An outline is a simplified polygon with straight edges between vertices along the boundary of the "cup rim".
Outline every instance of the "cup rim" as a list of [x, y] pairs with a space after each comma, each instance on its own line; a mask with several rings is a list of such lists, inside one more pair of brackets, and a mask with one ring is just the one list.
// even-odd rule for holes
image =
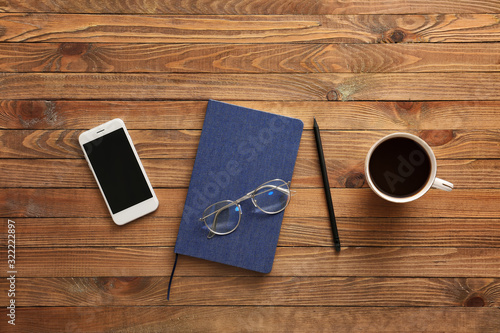
[[[365, 159], [365, 178], [370, 188], [380, 197], [388, 201], [396, 203], [404, 203], [413, 201], [423, 196], [432, 186], [436, 177], [437, 171], [437, 164], [435, 156], [431, 148], [424, 140], [417, 136], [409, 133], [401, 132], [397, 132], [384, 136], [372, 145]], [[395, 137], [401, 137], [411, 139], [420, 145], [426, 152], [430, 159], [431, 169], [429, 177], [424, 187], [418, 192], [410, 196], [404, 197], [396, 197], [388, 195], [379, 190], [372, 181], [369, 169], [369, 162], [374, 151], [380, 144]]]

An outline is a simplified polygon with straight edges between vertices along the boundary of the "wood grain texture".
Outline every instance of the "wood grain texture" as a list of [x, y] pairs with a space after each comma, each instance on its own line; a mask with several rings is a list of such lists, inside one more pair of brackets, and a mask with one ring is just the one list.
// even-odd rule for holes
[[199, 100], [215, 99], [266, 100], [320, 101], [333, 100], [404, 101], [441, 100], [497, 100], [500, 89], [500, 73], [443, 73], [333, 74], [274, 74], [270, 75], [246, 74], [206, 74], [202, 76], [195, 74], [39, 74], [28, 74], [0, 74], [0, 92], [5, 99], [89, 99], [161, 100], [168, 99]]
[[392, 15], [299, 15], [262, 15], [258, 16], [242, 15], [177, 16], [87, 15], [67, 14], [63, 15], [45, 14], [0, 14], [0, 41], [7, 42], [77, 42], [90, 39], [94, 42], [114, 43], [118, 42], [135, 43], [292, 43], [300, 42], [345, 43], [424, 42], [498, 42], [500, 38], [498, 17], [492, 14]]
[[[88, 169], [86, 161], [82, 159], [3, 159], [2, 164], [3, 173], [0, 173], [0, 188], [93, 188], [97, 186], [95, 180]], [[453, 180], [461, 189], [483, 189], [498, 188], [500, 181], [500, 161], [496, 159], [477, 159], [469, 160], [439, 159], [438, 173], [441, 178]], [[188, 187], [195, 159], [148, 159], [141, 160], [151, 182], [155, 188], [171, 188]], [[365, 178], [363, 159], [347, 160], [338, 155], [338, 159], [329, 159], [326, 163], [328, 171], [329, 183], [332, 188], [351, 188], [368, 187]], [[293, 187], [322, 187], [322, 180], [319, 168], [310, 158], [299, 158], [296, 163], [293, 179]]]
[[445, 14], [450, 13], [496, 13], [500, 11], [498, 2], [491, 0], [476, 1], [472, 2], [465, 0], [430, 0], [423, 2], [418, 1], [410, 3], [406, 2], [396, 3], [390, 0], [381, 0], [374, 2], [369, 2], [354, 0], [318, 0], [313, 3], [305, 3], [299, 0], [290, 0], [283, 3], [270, 3], [260, 0], [229, 0], [225, 1], [199, 0], [182, 1], [174, 0], [167, 1], [151, 0], [138, 0], [122, 2], [118, 1], [108, 1], [104, 2], [95, 0], [82, 2], [73, 2], [61, 0], [12, 0], [0, 4], [0, 11], [9, 12], [78, 13], [109, 14], [107, 13], [128, 14], [195, 14], [199, 15], [208, 14], [252, 14], [275, 15], [292, 14], [296, 15], [313, 14], [329, 15], [334, 14], [376, 14], [439, 13]]
[[[254, 307], [217, 306], [213, 307], [196, 306], [190, 307], [175, 306], [159, 307], [152, 307], [61, 307], [45, 308], [31, 307], [19, 309], [19, 316], [33, 319], [18, 324], [20, 329], [39, 332], [98, 331], [103, 330], [125, 332], [171, 331], [218, 332], [226, 330], [238, 330], [242, 327], [254, 332], [267, 332], [271, 330], [278, 332], [303, 331], [312, 331], [320, 329], [347, 332], [360, 331], [370, 333], [386, 332], [405, 333], [437, 331], [447, 333], [492, 332], [499, 326], [498, 310], [494, 308], [427, 307], [409, 308], [387, 307], [281, 307], [268, 306]], [[6, 309], [0, 309], [0, 315], [6, 314]]]
[[[360, 0], [277, 1], [261, 0], [165, 0], [89, 1], [51, 0], [0, 0], [0, 229], [11, 219], [16, 225], [16, 327], [7, 324], [8, 294], [0, 293], [0, 332], [389, 332], [496, 332], [500, 326], [498, 313], [500, 272], [500, 130], [500, 2], [493, 0], [364, 1]], [[209, 98], [301, 119], [305, 127], [291, 186], [297, 191], [285, 213], [272, 273], [266, 275], [185, 256], [180, 256], [169, 302], [166, 298], [169, 279], [175, 257], [173, 249]], [[76, 139], [81, 132], [113, 118], [124, 119], [161, 202], [158, 211], [122, 227], [113, 224]], [[362, 163], [369, 148], [378, 139], [397, 130], [416, 134], [431, 145], [438, 160], [437, 176], [456, 184], [451, 193], [433, 189], [414, 203], [398, 205], [382, 201], [367, 186]], [[312, 129], [314, 116], [320, 125], [342, 250], [335, 253]], [[7, 262], [8, 233], [0, 231], [0, 262]], [[6, 271], [1, 271], [0, 290], [10, 289]]]
[[[83, 154], [77, 140], [79, 135], [84, 130], [22, 130], [16, 131], [0, 130], [0, 139], [4, 147], [1, 153], [0, 158], [64, 158], [68, 159], [83, 158]], [[418, 135], [430, 145], [438, 159], [483, 159], [488, 158], [497, 159], [500, 155], [498, 144], [500, 137], [500, 130], [466, 131], [457, 130], [415, 131], [407, 131]], [[140, 157], [145, 159], [158, 158], [195, 159], [195, 157], [201, 131], [197, 130], [131, 130], [130, 134]], [[393, 132], [387, 130], [379, 131], [375, 130], [367, 131], [333, 131], [323, 130], [322, 139], [325, 152], [332, 160], [355, 160], [359, 162], [363, 161], [370, 147], [378, 140]], [[317, 159], [317, 152], [312, 131], [305, 130], [303, 134], [298, 155], [299, 159]], [[248, 141], [252, 138], [242, 138]]]
[[0, 44], [0, 70], [4, 72], [24, 72], [139, 73], [276, 73], [333, 73], [428, 72], [492, 72], [500, 70], [500, 48], [499, 44], [449, 43], [444, 50], [440, 44], [416, 43], [382, 44], [256, 44], [219, 45], [205, 44], [117, 44], [68, 42], [64, 43], [8, 43]]
[[[470, 306], [471, 298], [482, 298], [486, 307], [497, 307], [500, 302], [499, 280], [494, 278], [403, 278], [369, 277], [363, 278], [333, 277], [190, 277], [176, 278], [174, 285], [175, 300], [169, 301], [164, 298], [168, 291], [169, 277], [107, 277], [87, 278], [55, 278], [19, 279], [19, 302], [36, 306], [88, 306], [92, 307], [111, 306], [214, 306], [226, 301], [227, 306], [341, 306], [347, 307], [364, 306], [382, 307], [386, 306], [409, 307], [451, 307]], [[7, 281], [1, 281], [0, 286], [8, 289]], [[418, 298], [409, 297], [418, 292]], [[5, 303], [1, 307], [9, 305]]]
[[[500, 126], [500, 101], [416, 101], [384, 102], [342, 101], [247, 101], [225, 100], [229, 103], [301, 119], [304, 123], [306, 129], [312, 128], [313, 117], [317, 118], [322, 130], [370, 130], [374, 129], [397, 130], [437, 130], [448, 129], [497, 130]], [[129, 129], [202, 129], [207, 102], [203, 101], [96, 101], [92, 100], [76, 101], [18, 100], [1, 100], [0, 105], [0, 128], [9, 129], [88, 129], [114, 118], [119, 117], [125, 121]]]
[[[496, 218], [464, 218], [396, 217], [390, 218], [338, 217], [338, 226], [343, 245], [347, 247], [462, 247], [471, 248], [475, 247], [500, 248], [500, 220]], [[179, 223], [179, 217], [169, 218], [147, 216], [137, 223], [121, 227], [114, 224], [110, 217], [88, 218], [16, 218], [16, 227], [20, 235], [16, 242], [16, 246], [30, 248], [73, 247], [77, 244], [82, 247], [140, 247], [146, 244], [150, 246], [174, 247]], [[332, 247], [331, 228], [327, 217], [306, 218], [284, 216], [278, 247]], [[7, 237], [0, 237], [0, 246], [7, 246]]]
[[[500, 193], [499, 189], [477, 190], [462, 190], [458, 188], [451, 193], [432, 189], [420, 200], [409, 203], [403, 206], [389, 203], [378, 197], [369, 188], [345, 189], [332, 189], [333, 203], [334, 207], [338, 207], [335, 212], [338, 217], [439, 217], [443, 216], [461, 218], [471, 217], [488, 218], [498, 218], [500, 211], [500, 207], [495, 203]], [[98, 189], [54, 189], [4, 189], [0, 194], [0, 216], [13, 218], [18, 217], [107, 217], [109, 213]], [[287, 217], [328, 217], [323, 188], [304, 189], [297, 188], [297, 199], [287, 209]], [[156, 194], [162, 205], [150, 216], [167, 217], [181, 217], [187, 189], [156, 189]], [[456, 201], [461, 201], [461, 207], [456, 207]]]
[[[277, 249], [272, 272], [265, 276], [297, 277], [306, 276], [329, 277], [420, 277], [459, 277], [496, 278], [500, 272], [498, 249], [492, 248], [392, 247], [343, 247], [342, 255], [336, 254], [333, 247], [281, 247]], [[175, 256], [171, 247], [124, 247], [54, 248], [17, 248], [16, 255], [20, 258], [16, 261], [18, 266], [23, 268], [23, 277], [29, 278], [54, 277], [101, 277], [168, 276], [173, 266]], [[175, 275], [177, 279], [188, 276], [219, 277], [241, 277], [264, 276], [259, 273], [191, 257], [181, 256]], [[6, 252], [0, 254], [0, 258], [6, 262]]]

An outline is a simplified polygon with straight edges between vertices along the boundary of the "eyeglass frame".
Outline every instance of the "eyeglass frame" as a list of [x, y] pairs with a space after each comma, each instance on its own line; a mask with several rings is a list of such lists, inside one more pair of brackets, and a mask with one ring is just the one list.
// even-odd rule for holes
[[[204, 212], [209, 208], [220, 203], [228, 202], [228, 204], [205, 216], [199, 219], [199, 220], [204, 222], [205, 226], [209, 229], [209, 233], [206, 237], [210, 239], [216, 235], [221, 236], [227, 235], [235, 231], [238, 227], [241, 221], [242, 211], [240, 203], [246, 200], [251, 198], [253, 205], [261, 211], [265, 213], [270, 215], [274, 215], [284, 211], [290, 202], [291, 198], [295, 191], [291, 190], [290, 187], [291, 181], [286, 182], [282, 179], [273, 179], [261, 184], [256, 188], [237, 200], [222, 200], [210, 205], [205, 208]], [[284, 193], [287, 192], [287, 199], [286, 203], [283, 208], [275, 212], [270, 212], [263, 209], [258, 205], [255, 201], [256, 192], [267, 184], [276, 181], [282, 181], [283, 185], [278, 186], [274, 186], [274, 187], [257, 194], [259, 195], [276, 189]], [[216, 232], [211, 229], [208, 225], [205, 219], [215, 214], [214, 223], [217, 219], [219, 213], [232, 206], [238, 207], [238, 211], [239, 215], [237, 224], [233, 229], [227, 232]], [[285, 184], [288, 190], [279, 188]]]

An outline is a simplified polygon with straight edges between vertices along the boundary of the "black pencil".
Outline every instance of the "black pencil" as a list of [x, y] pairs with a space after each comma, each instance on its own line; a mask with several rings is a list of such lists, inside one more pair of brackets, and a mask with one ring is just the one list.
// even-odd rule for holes
[[320, 163], [325, 193], [328, 208], [331, 227], [332, 229], [334, 245], [336, 251], [340, 251], [341, 249], [340, 241], [336, 223], [336, 220], [333, 207], [330, 189], [326, 166], [324, 156], [321, 140], [319, 128], [316, 120], [314, 117], [314, 131], [316, 142]]

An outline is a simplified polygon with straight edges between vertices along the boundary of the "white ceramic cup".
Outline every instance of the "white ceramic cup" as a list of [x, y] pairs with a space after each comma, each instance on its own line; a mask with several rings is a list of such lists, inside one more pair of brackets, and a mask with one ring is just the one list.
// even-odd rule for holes
[[[370, 148], [365, 161], [365, 177], [370, 187], [377, 195], [386, 200], [397, 203], [406, 203], [417, 199], [424, 195], [431, 187], [434, 188], [446, 191], [451, 191], [453, 188], [453, 184], [451, 183], [436, 177], [437, 165], [435, 156], [429, 145], [422, 139], [414, 135], [407, 133], [394, 133], [384, 137], [378, 141]], [[411, 139], [423, 148], [430, 161], [430, 170], [428, 178], [427, 176], [427, 181], [423, 187], [417, 192], [407, 196], [394, 196], [382, 191], [375, 185], [369, 170], [370, 159], [371, 159], [373, 153], [378, 146], [389, 139], [398, 138], [404, 138]]]

